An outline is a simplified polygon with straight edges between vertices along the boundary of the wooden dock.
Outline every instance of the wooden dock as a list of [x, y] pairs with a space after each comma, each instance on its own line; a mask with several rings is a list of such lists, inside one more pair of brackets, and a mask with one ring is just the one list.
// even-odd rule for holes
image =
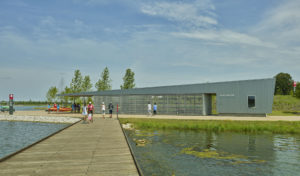
[[0, 163], [0, 175], [10, 176], [30, 176], [28, 175], [41, 176], [51, 175], [60, 176], [94, 176], [117, 175], [130, 175], [135, 176], [139, 175], [121, 128], [117, 119], [106, 119], [98, 118], [91, 124], [84, 124], [80, 122], [47, 139]]

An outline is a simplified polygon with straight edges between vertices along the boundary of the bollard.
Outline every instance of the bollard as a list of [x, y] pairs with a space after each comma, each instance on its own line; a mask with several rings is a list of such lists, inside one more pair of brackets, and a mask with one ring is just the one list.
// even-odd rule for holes
[[12, 115], [13, 115], [14, 109], [13, 107], [14, 103], [13, 98], [13, 94], [9, 94], [9, 114]]

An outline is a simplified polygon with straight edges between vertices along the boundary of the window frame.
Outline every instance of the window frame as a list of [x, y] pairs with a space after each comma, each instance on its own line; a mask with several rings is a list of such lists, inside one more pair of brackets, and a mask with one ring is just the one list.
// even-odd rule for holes
[[[248, 94], [247, 99], [248, 108], [256, 108], [256, 96], [254, 95], [249, 95]], [[254, 97], [254, 106], [249, 106], [249, 97]]]

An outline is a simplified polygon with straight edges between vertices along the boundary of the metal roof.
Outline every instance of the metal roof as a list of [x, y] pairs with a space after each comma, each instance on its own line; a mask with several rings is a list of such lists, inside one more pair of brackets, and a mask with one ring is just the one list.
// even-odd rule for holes
[[266, 89], [271, 89], [275, 83], [275, 78], [267, 78], [265, 79], [244, 80], [236, 81], [219, 82], [209, 83], [190, 84], [182, 85], [162, 86], [156, 87], [136, 88], [130, 89], [126, 89], [122, 90], [122, 89], [115, 90], [99, 91], [85, 92], [65, 94], [59, 94], [58, 96], [82, 97], [99, 96], [108, 96], [131, 95], [157, 95], [188, 94], [211, 93], [224, 93], [224, 90], [230, 90], [230, 87], [253, 87], [253, 85], [262, 85], [268, 88]]

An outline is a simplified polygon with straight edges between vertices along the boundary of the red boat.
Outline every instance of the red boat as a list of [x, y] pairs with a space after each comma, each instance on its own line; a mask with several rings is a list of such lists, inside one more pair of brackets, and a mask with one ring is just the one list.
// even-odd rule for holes
[[[60, 110], [58, 112], [65, 112], [72, 111], [72, 108], [63, 107], [58, 109]], [[57, 112], [57, 109], [56, 107], [51, 107], [53, 108], [49, 108], [48, 111], [53, 111]]]

